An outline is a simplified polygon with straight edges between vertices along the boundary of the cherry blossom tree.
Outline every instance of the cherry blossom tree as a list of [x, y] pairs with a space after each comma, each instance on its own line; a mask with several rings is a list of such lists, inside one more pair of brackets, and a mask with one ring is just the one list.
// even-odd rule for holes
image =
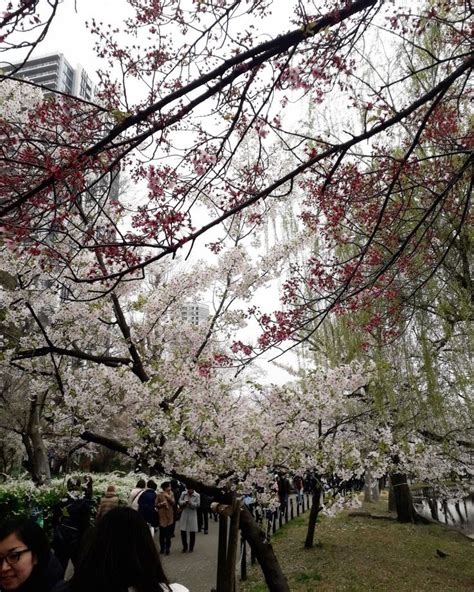
[[[42, 415], [36, 425], [44, 440], [54, 442], [60, 436], [73, 447], [79, 438], [98, 442], [90, 433], [107, 434], [114, 425], [114, 436], [127, 443], [128, 452], [150, 469], [175, 474], [181, 471], [184, 478], [200, 480], [212, 484], [212, 491], [221, 496], [221, 488], [247, 482], [244, 476], [255, 459], [253, 450], [246, 451], [250, 436], [243, 436], [257, 416], [255, 410], [246, 407], [243, 381], [236, 373], [235, 363], [227, 341], [246, 321], [247, 313], [234, 305], [249, 296], [268, 275], [278, 256], [274, 253], [253, 264], [236, 239], [235, 246], [219, 256], [219, 265], [211, 266], [196, 262], [191, 271], [173, 269], [173, 275], [165, 267], [156, 268], [152, 277], [138, 289], [136, 283], [124, 283], [105, 299], [95, 300], [73, 298], [61, 291], [61, 280], [54, 281], [50, 271], [30, 265], [37, 259], [4, 249], [2, 267], [14, 281], [11, 289], [3, 291], [4, 335], [7, 344], [1, 364], [4, 380], [12, 366], [26, 377], [26, 390], [32, 400], [40, 382], [49, 390], [49, 406], [43, 401]], [[205, 324], [195, 326], [181, 321], [182, 305], [210, 287], [213, 291], [214, 312]], [[126, 413], [130, 419], [121, 435], [112, 422], [117, 415]], [[262, 466], [255, 479], [267, 481], [269, 468]], [[272, 555], [270, 546], [260, 543], [263, 552]]]
[[[421, 159], [414, 147], [432, 145], [449, 110], [454, 123], [464, 114], [454, 105], [463, 92], [472, 63], [468, 53], [467, 5], [449, 7], [446, 1], [417, 7], [416, 12], [383, 6], [379, 2], [362, 0], [318, 14], [310, 3], [298, 3], [292, 20], [299, 25], [292, 31], [262, 43], [254, 24], [255, 16], [266, 22], [271, 3], [216, 2], [189, 5], [189, 10], [177, 3], [130, 2], [136, 15], [125, 22], [119, 34], [91, 20], [90, 27], [97, 40], [97, 50], [109, 66], [101, 72], [100, 109], [74, 100], [48, 105], [38, 119], [49, 121], [49, 131], [31, 121], [27, 137], [18, 139], [23, 146], [14, 177], [7, 178], [2, 212], [7, 236], [17, 244], [30, 229], [55, 227], [55, 232], [78, 234], [76, 250], [107, 251], [113, 267], [79, 273], [70, 250], [54, 249], [56, 257], [76, 281], [96, 282], [101, 278], [117, 281], [126, 274], [140, 272], [149, 263], [193, 244], [201, 235], [243, 209], [250, 208], [256, 221], [264, 214], [266, 202], [288, 191], [297, 178], [308, 194], [308, 210], [305, 222], [314, 228], [320, 215], [327, 233], [339, 225], [346, 210], [356, 223], [363, 213], [370, 214], [370, 232], [362, 252], [332, 263], [337, 275], [315, 263], [314, 272], [320, 284], [332, 276], [337, 285], [322, 287], [329, 306], [356, 300], [359, 293], [389, 282], [390, 270], [410, 259], [423, 231], [445, 205], [463, 210], [465, 200], [461, 195], [458, 205], [445, 202], [460, 179], [466, 174], [471, 161], [462, 158], [468, 140], [464, 134], [457, 139], [459, 157], [433, 191], [439, 198], [421, 204], [422, 214], [415, 227], [393, 232], [402, 215], [412, 208], [397, 203], [402, 176]], [[373, 76], [360, 80], [370, 61], [361, 46], [369, 40], [371, 28], [385, 28], [414, 52], [419, 35], [428, 27], [433, 18], [452, 53], [433, 55], [431, 65], [422, 72], [431, 83], [406, 105], [403, 91], [416, 74], [412, 69], [383, 76], [375, 64]], [[100, 176], [120, 165], [129, 168], [134, 180], [147, 182], [148, 189], [132, 217], [132, 229], [115, 229], [114, 236], [80, 225], [81, 204], [69, 196], [85, 194]], [[288, 104], [304, 96], [316, 104], [324, 102], [336, 84], [342, 100], [358, 111], [364, 103], [366, 116], [360, 126], [353, 126], [346, 140], [296, 134], [283, 117]], [[270, 137], [281, 137], [294, 157], [293, 168], [283, 177], [267, 173]], [[241, 157], [243, 139], [253, 133], [259, 140], [259, 157], [248, 166], [233, 166]], [[120, 207], [107, 193], [93, 197], [95, 211], [110, 218], [100, 226], [114, 225], [112, 213], [103, 206]], [[202, 202], [211, 207], [207, 223], [196, 228], [189, 205]], [[399, 154], [390, 156], [384, 147], [392, 134], [402, 134], [406, 130]], [[434, 167], [448, 164], [451, 158], [444, 145], [429, 157]], [[149, 36], [150, 46], [144, 50], [134, 40], [139, 31]], [[38, 255], [51, 256], [48, 248], [37, 238]], [[241, 16], [253, 16], [252, 25], [240, 27]], [[99, 114], [105, 112], [117, 122], [109, 132], [110, 123]], [[369, 142], [374, 150], [364, 159], [364, 144]], [[376, 251], [375, 242], [387, 245], [387, 253]], [[361, 209], [356, 194], [372, 205]], [[156, 250], [154, 255], [140, 253], [143, 246]], [[39, 140], [46, 133], [48, 152]], [[287, 330], [301, 322], [301, 312]], [[185, 131], [187, 142], [177, 144]], [[126, 91], [131, 80], [137, 89]], [[344, 195], [351, 196], [346, 209]], [[159, 164], [152, 161], [154, 154], [160, 158]], [[134, 41], [121, 42], [123, 35]]]
[[[408, 9], [374, 0], [316, 3], [298, 0], [290, 13], [290, 32], [278, 30], [271, 16], [271, 0], [212, 0], [204, 2], [129, 0], [130, 16], [117, 29], [102, 24], [91, 15], [89, 26], [104, 64], [95, 103], [57, 94], [19, 117], [1, 116], [0, 198], [2, 269], [14, 279], [14, 287], [2, 294], [6, 328], [22, 327], [24, 332], [9, 339], [2, 364], [20, 366], [31, 379], [51, 380], [62, 401], [89, 440], [114, 443], [89, 431], [89, 415], [104, 408], [103, 394], [111, 392], [113, 405], [128, 405], [128, 393], [142, 408], [135, 414], [138, 438], [115, 446], [143, 457], [150, 464], [188, 479], [208, 477], [217, 496], [222, 485], [265, 483], [270, 467], [302, 468], [308, 462], [325, 470], [358, 471], [371, 439], [349, 439], [361, 424], [337, 405], [347, 404], [347, 392], [325, 382], [315, 401], [292, 388], [271, 390], [263, 396], [248, 392], [233, 368], [272, 346], [309, 339], [330, 315], [366, 314], [365, 331], [384, 330], [384, 339], [394, 337], [395, 323], [406, 312], [398, 295], [404, 290], [412, 300], [441, 267], [469, 219], [470, 172], [468, 82], [473, 63], [469, 4], [437, 0]], [[294, 265], [274, 314], [240, 306], [267, 277], [276, 275], [275, 261], [285, 248], [247, 267], [245, 237], [251, 242], [275, 209], [304, 195], [298, 213], [307, 237], [317, 238], [320, 247], [301, 265]], [[40, 1], [11, 3], [0, 21], [5, 48], [25, 45], [28, 53], [46, 33], [57, 4], [50, 0], [46, 18], [39, 18]], [[194, 297], [215, 282], [220, 286], [214, 313], [205, 327], [184, 328], [171, 321], [184, 297]], [[270, 549], [243, 512], [242, 529], [255, 548], [271, 590], [288, 590]], [[157, 267], [180, 253], [192, 258], [194, 246], [205, 242], [216, 264], [169, 277]], [[329, 392], [327, 430], [338, 440], [325, 452], [324, 431], [308, 443], [307, 456], [297, 438], [303, 421], [319, 421]], [[259, 323], [262, 334], [255, 345], [237, 336], [236, 330], [253, 317]], [[316, 111], [318, 124], [311, 129], [297, 121], [294, 104]], [[118, 195], [117, 176], [127, 174], [137, 189], [136, 195]], [[452, 220], [452, 231], [440, 241], [434, 230], [441, 219]], [[374, 59], [373, 45], [387, 48], [388, 60]], [[371, 305], [374, 300], [388, 302], [383, 319]], [[15, 73], [1, 77], [0, 87], [10, 89]], [[431, 34], [444, 40], [437, 49], [426, 41]], [[398, 462], [403, 465], [410, 454], [398, 448]], [[376, 435], [387, 426], [378, 420], [371, 429]], [[265, 409], [272, 420], [264, 423], [258, 410]], [[428, 57], [422, 64], [414, 58], [421, 53]], [[274, 413], [285, 413], [283, 425]]]

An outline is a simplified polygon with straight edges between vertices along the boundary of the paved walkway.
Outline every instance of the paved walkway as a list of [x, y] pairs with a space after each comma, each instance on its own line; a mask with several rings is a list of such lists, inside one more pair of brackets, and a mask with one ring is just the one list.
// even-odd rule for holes
[[[209, 520], [209, 534], [196, 533], [196, 543], [193, 553], [181, 553], [182, 548], [179, 529], [176, 527], [176, 534], [172, 541], [170, 556], [160, 555], [165, 572], [170, 582], [177, 582], [186, 586], [192, 592], [208, 592], [216, 586], [217, 557], [218, 547], [218, 524], [213, 520]], [[154, 539], [158, 542], [158, 534]]]
[[[180, 583], [189, 588], [190, 592], [209, 592], [216, 586], [218, 545], [218, 523], [209, 518], [209, 534], [196, 533], [196, 544], [193, 553], [181, 553], [182, 548], [179, 527], [179, 523], [177, 524], [175, 536], [172, 540], [171, 552], [169, 556], [160, 555], [165, 572], [170, 582]], [[293, 501], [296, 516], [296, 495], [289, 496]], [[154, 539], [158, 544], [158, 533]], [[240, 554], [239, 554], [237, 560], [238, 567]], [[305, 510], [308, 502], [306, 497]], [[250, 558], [248, 553], [248, 561], [250, 564]]]

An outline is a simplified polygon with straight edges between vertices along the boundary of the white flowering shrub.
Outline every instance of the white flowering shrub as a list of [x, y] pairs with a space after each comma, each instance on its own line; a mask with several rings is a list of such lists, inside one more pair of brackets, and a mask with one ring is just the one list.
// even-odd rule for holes
[[[0, 523], [8, 518], [24, 516], [28, 517], [34, 514], [40, 514], [44, 522], [45, 529], [50, 533], [52, 525], [53, 508], [67, 493], [66, 483], [69, 478], [80, 478], [83, 484], [86, 477], [91, 477], [93, 482], [93, 500], [98, 503], [109, 485], [114, 486], [122, 504], [126, 504], [130, 492], [140, 478], [149, 479], [146, 475], [131, 473], [127, 474], [117, 471], [110, 473], [91, 474], [87, 473], [74, 473], [66, 475], [62, 478], [54, 478], [49, 485], [37, 486], [31, 479], [21, 478], [8, 478], [4, 483], [0, 484]], [[159, 486], [164, 477], [156, 476], [153, 478]]]

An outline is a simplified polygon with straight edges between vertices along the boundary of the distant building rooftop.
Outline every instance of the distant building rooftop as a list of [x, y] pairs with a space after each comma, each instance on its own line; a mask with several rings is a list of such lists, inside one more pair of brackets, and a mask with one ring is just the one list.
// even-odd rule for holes
[[88, 100], [92, 100], [94, 95], [94, 86], [92, 81], [83, 67], [79, 65], [74, 69], [62, 53], [53, 53], [28, 60], [25, 64], [18, 63], [8, 66], [2, 68], [4, 73], [8, 74], [14, 71], [20, 64], [21, 66], [15, 73], [15, 77], [24, 78], [43, 86], [51, 91], [59, 91]]

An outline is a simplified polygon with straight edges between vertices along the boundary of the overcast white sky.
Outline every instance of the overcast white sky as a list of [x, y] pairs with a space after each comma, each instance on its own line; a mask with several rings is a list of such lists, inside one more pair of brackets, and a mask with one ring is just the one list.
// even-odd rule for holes
[[[92, 36], [85, 26], [85, 22], [93, 17], [108, 23], [113, 19], [120, 21], [127, 12], [126, 3], [122, 0], [65, 0], [59, 6], [55, 17], [45, 39], [36, 49], [33, 56], [39, 56], [54, 52], [63, 53], [74, 68], [81, 63], [91, 76], [101, 63], [94, 53]], [[22, 55], [17, 53], [11, 53], [9, 58], [13, 61], [21, 59]]]
[[[97, 57], [93, 49], [93, 37], [85, 26], [86, 21], [90, 21], [92, 17], [97, 21], [114, 24], [122, 24], [125, 18], [134, 14], [134, 12], [125, 0], [63, 0], [59, 6], [54, 20], [49, 30], [46, 38], [35, 51], [33, 55], [38, 56], [55, 52], [63, 53], [72, 66], [82, 65], [91, 76], [103, 63]], [[264, 22], [266, 27], [274, 25], [276, 30], [280, 32], [290, 28], [288, 17], [293, 2], [289, 0], [273, 0], [274, 5], [272, 17]], [[9, 60], [14, 61], [21, 59], [21, 54], [11, 52]], [[284, 22], [288, 22], [288, 27], [284, 26]]]

